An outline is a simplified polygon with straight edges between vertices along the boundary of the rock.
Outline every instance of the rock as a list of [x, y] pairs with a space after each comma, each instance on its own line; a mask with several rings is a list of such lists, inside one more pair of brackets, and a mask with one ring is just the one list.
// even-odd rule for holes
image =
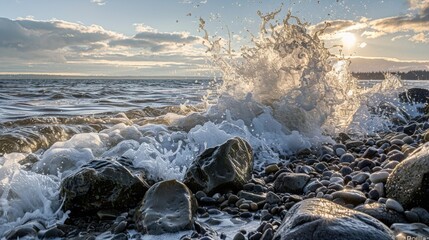
[[359, 173], [358, 173], [352, 177], [352, 180], [358, 183], [359, 184], [361, 184], [365, 182], [370, 176], [371, 175], [365, 172], [361, 172]]
[[396, 211], [400, 213], [403, 213], [404, 211], [404, 209], [401, 204], [393, 199], [389, 198], [388, 198], [386, 202], [386, 208], [389, 209]]
[[410, 103], [429, 103], [429, 90], [421, 88], [411, 88], [407, 90], [406, 91], [399, 94], [399, 98], [401, 102]]
[[265, 200], [266, 198], [266, 196], [253, 193], [245, 191], [241, 190], [243, 191], [238, 192], [238, 197], [244, 199], [255, 202], [260, 202]]
[[372, 189], [368, 194], [369, 198], [373, 200], [378, 200], [380, 198], [380, 194], [379, 193], [376, 189]]
[[281, 198], [276, 194], [270, 191], [270, 192], [267, 193], [266, 198], [266, 202], [270, 204], [277, 204], [281, 202]]
[[362, 156], [362, 158], [367, 158], [372, 159], [374, 157], [378, 155], [378, 149], [377, 149], [373, 147], [369, 147], [364, 153]]
[[428, 224], [429, 226], [429, 213], [426, 209], [419, 207], [414, 207], [416, 208], [412, 208], [411, 211], [417, 214], [419, 218], [419, 222], [426, 224]]
[[135, 214], [135, 219], [138, 229], [144, 233], [155, 235], [176, 232], [184, 230], [190, 230], [194, 228], [194, 217], [196, 214], [197, 206], [197, 202], [192, 193], [184, 184], [175, 180], [169, 180], [154, 184], [146, 193]]
[[405, 223], [407, 222], [403, 214], [400, 213], [396, 211], [392, 211], [387, 208], [385, 204], [375, 203], [370, 203], [372, 204], [367, 204], [361, 205], [355, 208], [356, 211], [362, 212], [371, 216], [377, 219], [382, 222], [388, 226], [389, 226], [395, 223]]
[[352, 163], [355, 159], [355, 158], [352, 154], [348, 153], [343, 154], [340, 158], [340, 162], [345, 163], [343, 162]]
[[279, 169], [279, 167], [275, 164], [274, 164], [267, 166], [265, 169], [265, 174], [269, 175], [269, 174], [277, 172]]
[[194, 192], [201, 190], [209, 194], [217, 192], [225, 192], [229, 190], [233, 190], [236, 191], [242, 189], [243, 185], [250, 180], [253, 169], [253, 153], [250, 145], [243, 139], [237, 137], [232, 139], [231, 139], [219, 146], [207, 149], [195, 159], [185, 174], [184, 183]]
[[409, 221], [407, 222], [414, 223], [419, 222], [419, 218], [418, 214], [412, 211], [406, 211], [404, 212], [406, 217], [406, 219]]
[[27, 226], [20, 226], [5, 233], [5, 237], [7, 240], [12, 239], [36, 239], [37, 235], [37, 233], [35, 229], [31, 227]]
[[388, 172], [380, 171], [378, 172], [372, 173], [370, 176], [370, 178], [371, 182], [375, 184], [378, 183], [382, 182], [384, 183], [386, 182], [389, 175], [389, 173]]
[[389, 176], [386, 185], [386, 196], [395, 199], [407, 209], [418, 206], [429, 209], [429, 143], [426, 143], [418, 149], [410, 156], [397, 165]]
[[375, 163], [372, 161], [368, 159], [362, 159], [362, 160], [358, 162], [357, 167], [360, 169], [364, 169], [362, 168], [369, 167], [371, 170], [374, 166], [375, 168]]
[[65, 198], [63, 206], [64, 210], [71, 210], [72, 214], [86, 214], [103, 209], [127, 209], [136, 206], [138, 202], [142, 199], [149, 186], [142, 178], [131, 173], [129, 169], [114, 160], [94, 160], [83, 166], [80, 170], [64, 179], [61, 185], [61, 195]]
[[306, 199], [296, 204], [289, 210], [284, 218], [282, 223], [275, 234], [273, 239], [278, 240], [294, 239], [307, 240], [326, 240], [337, 239], [360, 240], [364, 239], [383, 240], [390, 240], [394, 239], [393, 233], [382, 223], [376, 219], [366, 214], [354, 210], [348, 209], [327, 200], [321, 199]]
[[349, 149], [359, 147], [365, 144], [363, 143], [365, 142], [359, 141], [349, 141], [345, 144], [348, 150]]
[[416, 240], [424, 240], [428, 239], [429, 235], [429, 228], [427, 225], [419, 223], [405, 224], [402, 223], [392, 224], [391, 228], [394, 232], [396, 239], [401, 240], [409, 240], [407, 239]]
[[332, 195], [335, 200], [335, 198], [339, 198], [343, 199], [346, 204], [350, 204], [357, 205], [364, 203], [366, 201], [366, 197], [365, 196], [362, 192], [354, 190], [344, 190], [342, 191], [338, 191], [333, 193]]
[[306, 174], [296, 173], [283, 173], [278, 176], [274, 182], [273, 186], [275, 191], [277, 192], [284, 193], [291, 193], [300, 194], [302, 193], [305, 186], [310, 179], [310, 176]]

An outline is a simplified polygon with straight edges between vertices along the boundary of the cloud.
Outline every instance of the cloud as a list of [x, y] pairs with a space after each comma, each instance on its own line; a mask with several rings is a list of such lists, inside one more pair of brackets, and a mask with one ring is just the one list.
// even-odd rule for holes
[[[72, 69], [77, 73], [86, 72], [99, 75], [98, 71], [104, 70], [103, 74], [121, 72], [126, 69], [131, 72], [135, 72], [132, 68], [145, 69], [152, 67], [158, 70], [167, 66], [170, 70], [175, 66], [182, 66], [187, 65], [191, 72], [190, 64], [202, 70], [204, 68], [200, 66], [203, 62], [204, 48], [198, 38], [185, 32], [161, 32], [149, 26], [138, 24], [133, 25], [139, 32], [133, 36], [127, 36], [123, 34], [107, 30], [97, 25], [87, 25], [54, 19], [42, 21], [29, 18], [14, 19], [0, 18], [0, 72], [9, 72], [13, 70], [27, 72], [37, 69], [45, 71], [50, 69], [63, 68], [60, 72]], [[106, 64], [115, 68], [106, 68]]]
[[388, 34], [405, 33], [416, 33], [415, 37], [409, 38], [410, 41], [428, 43], [427, 41], [423, 40], [421, 32], [422, 34], [429, 33], [429, 0], [409, 0], [408, 2], [410, 6], [410, 12], [404, 15], [375, 19], [362, 18], [356, 21], [350, 20], [335, 20], [319, 23], [310, 27], [313, 32], [324, 30], [321, 38], [325, 40], [333, 40], [342, 38], [340, 32], [359, 32], [361, 36], [369, 39], [373, 39], [388, 35]]
[[429, 43], [429, 36], [423, 33], [419, 33], [415, 35], [408, 39], [410, 40], [410, 41], [418, 43]]
[[149, 26], [142, 24], [134, 24], [138, 33], [132, 37], [123, 39], [116, 40], [109, 42], [110, 46], [123, 46], [137, 48], [144, 48], [149, 49], [153, 52], [160, 52], [180, 48], [188, 44], [195, 44], [201, 38], [193, 36], [186, 32], [159, 32], [155, 29]]
[[106, 4], [106, 1], [104, 0], [91, 0], [91, 3], [94, 3], [100, 6], [102, 6]]

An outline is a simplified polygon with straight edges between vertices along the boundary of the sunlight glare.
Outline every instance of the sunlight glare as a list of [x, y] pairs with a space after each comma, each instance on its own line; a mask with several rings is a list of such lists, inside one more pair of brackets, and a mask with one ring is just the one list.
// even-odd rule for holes
[[347, 48], [351, 48], [355, 46], [356, 42], [356, 37], [353, 33], [347, 32], [343, 34], [342, 39], [343, 46]]

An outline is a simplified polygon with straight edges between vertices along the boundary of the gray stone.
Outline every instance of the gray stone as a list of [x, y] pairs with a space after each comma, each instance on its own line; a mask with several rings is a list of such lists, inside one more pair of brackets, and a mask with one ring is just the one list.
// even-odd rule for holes
[[382, 223], [376, 219], [366, 214], [354, 210], [348, 209], [327, 200], [321, 199], [306, 199], [296, 204], [289, 210], [284, 218], [282, 223], [275, 234], [273, 239], [278, 240], [294, 239], [307, 240], [328, 240], [337, 239], [360, 240], [394, 240], [393, 233]]
[[404, 209], [400, 203], [393, 199], [389, 198], [388, 198], [386, 202], [386, 208], [389, 209], [394, 210], [400, 213], [404, 212]]
[[357, 175], [352, 176], [352, 180], [358, 182], [356, 183], [361, 184], [365, 182], [370, 176], [371, 175], [365, 172], [361, 172], [359, 173], [355, 174]]
[[241, 190], [243, 191], [238, 192], [238, 197], [244, 199], [255, 202], [260, 202], [266, 200], [266, 196], [265, 195], [257, 194], [245, 191]]
[[145, 233], [156, 235], [167, 233], [176, 232], [184, 230], [190, 230], [194, 228], [194, 218], [197, 208], [197, 202], [191, 191], [182, 183], [175, 180], [167, 180], [155, 184], [148, 190], [135, 213], [135, 217], [137, 228]]
[[277, 192], [284, 193], [290, 193], [301, 194], [303, 193], [303, 189], [307, 183], [310, 179], [310, 176], [306, 174], [294, 173], [283, 173], [278, 176], [274, 182], [273, 186], [275, 191]]
[[365, 144], [361, 141], [349, 141], [345, 144], [348, 150], [349, 149], [359, 147]]
[[404, 224], [406, 223], [398, 223], [392, 225], [391, 228], [394, 232], [396, 236], [396, 239], [401, 240], [406, 240], [410, 239], [415, 240], [424, 240], [428, 239], [429, 235], [429, 232], [426, 230], [429, 228], [427, 225], [420, 223]]
[[396, 166], [388, 178], [386, 185], [386, 196], [395, 199], [406, 208], [410, 208], [418, 206], [429, 209], [429, 143], [426, 143], [415, 151], [413, 154]]
[[372, 204], [367, 204], [361, 205], [355, 208], [356, 211], [362, 212], [371, 216], [377, 219], [382, 222], [388, 226], [389, 226], [395, 223], [405, 223], [407, 222], [403, 214], [400, 213], [396, 211], [394, 211], [387, 209], [385, 204], [375, 203], [370, 203]]
[[340, 158], [340, 162], [345, 163], [343, 162], [352, 163], [355, 159], [355, 158], [352, 154], [348, 153], [343, 154]]
[[276, 194], [270, 191], [270, 192], [267, 193], [266, 198], [266, 202], [270, 204], [279, 204], [277, 203], [281, 202], [281, 198]]
[[350, 204], [357, 205], [364, 203], [366, 201], [366, 197], [365, 196], [362, 192], [354, 190], [344, 190], [342, 191], [338, 191], [333, 193], [332, 195], [334, 199], [336, 198], [340, 198], [344, 200], [346, 204]]
[[212, 194], [216, 192], [227, 192], [228, 190], [232, 190], [236, 191], [242, 189], [243, 185], [247, 183], [250, 180], [253, 169], [253, 154], [251, 146], [243, 139], [237, 137], [232, 139], [231, 139], [219, 146], [207, 149], [195, 159], [185, 174], [184, 183], [194, 192], [201, 190], [209, 194]]
[[370, 176], [370, 178], [371, 182], [375, 184], [378, 183], [382, 182], [385, 183], [387, 181], [389, 174], [388, 172], [380, 171], [378, 172], [372, 173]]
[[95, 212], [102, 209], [116, 209], [121, 210], [136, 206], [138, 202], [142, 199], [149, 186], [140, 176], [136, 176], [127, 168], [117, 161], [112, 160], [94, 160], [83, 166], [80, 170], [64, 179], [61, 185], [61, 195], [65, 198], [63, 206], [64, 210], [71, 210], [71, 214], [82, 214], [87, 215], [88, 213]]

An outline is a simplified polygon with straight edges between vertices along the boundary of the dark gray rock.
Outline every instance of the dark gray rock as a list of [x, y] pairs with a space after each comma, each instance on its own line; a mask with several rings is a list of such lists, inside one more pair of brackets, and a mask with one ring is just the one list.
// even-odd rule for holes
[[377, 219], [382, 222], [388, 226], [389, 226], [395, 223], [405, 223], [407, 222], [405, 217], [404, 214], [399, 213], [396, 211], [390, 210], [386, 208], [385, 204], [375, 203], [370, 203], [372, 204], [367, 204], [361, 205], [355, 208], [356, 211], [362, 212], [371, 216]]
[[297, 239], [304, 240], [328, 240], [337, 239], [360, 240], [390, 240], [394, 239], [393, 233], [382, 223], [376, 219], [366, 214], [353, 210], [345, 208], [339, 205], [324, 199], [306, 199], [294, 205], [287, 213], [281, 225], [274, 236], [275, 240]]
[[366, 197], [365, 196], [362, 192], [354, 190], [344, 190], [342, 191], [338, 191], [333, 193], [332, 195], [335, 200], [335, 198], [339, 198], [343, 199], [346, 204], [350, 204], [357, 205], [364, 203], [366, 201]]
[[345, 163], [343, 162], [352, 163], [355, 159], [355, 158], [352, 154], [348, 153], [346, 153], [342, 155], [340, 159], [340, 162]]
[[251, 146], [243, 139], [236, 137], [219, 146], [205, 150], [202, 154], [195, 159], [185, 175], [184, 182], [194, 193], [201, 190], [209, 194], [217, 192], [225, 192], [229, 190], [239, 191], [250, 179], [253, 168], [253, 152]]
[[405, 224], [403, 223], [392, 224], [391, 228], [394, 232], [397, 237], [398, 240], [401, 239], [409, 239], [424, 240], [428, 239], [429, 235], [429, 228], [427, 225], [420, 223]]
[[71, 210], [72, 214], [86, 214], [103, 209], [127, 209], [131, 207], [135, 207], [142, 198], [149, 187], [142, 177], [134, 175], [130, 170], [115, 160], [94, 160], [83, 166], [80, 170], [64, 179], [61, 185], [61, 193], [64, 198], [63, 210]]
[[135, 217], [137, 228], [142, 232], [155, 235], [194, 229], [194, 217], [196, 214], [197, 207], [197, 202], [192, 193], [184, 184], [175, 180], [169, 180], [154, 184], [146, 193], [137, 210], [136, 209]]
[[402, 102], [411, 103], [429, 103], [429, 90], [421, 88], [411, 88], [407, 90], [406, 91], [399, 94], [399, 98]]
[[273, 186], [275, 191], [277, 192], [284, 193], [289, 193], [302, 194], [305, 186], [308, 182], [310, 180], [310, 176], [306, 174], [296, 173], [283, 173], [278, 176], [274, 182]]
[[429, 210], [429, 143], [426, 143], [418, 149], [409, 157], [397, 165], [389, 176], [386, 185], [386, 196], [395, 199], [407, 209], [418, 206], [419, 206]]

